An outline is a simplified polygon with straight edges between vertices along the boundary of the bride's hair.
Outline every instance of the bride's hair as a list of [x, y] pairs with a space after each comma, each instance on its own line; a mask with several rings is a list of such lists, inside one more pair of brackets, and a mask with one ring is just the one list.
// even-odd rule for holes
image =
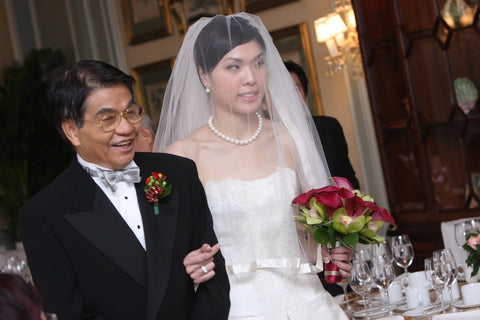
[[257, 28], [246, 20], [240, 17], [227, 17], [219, 15], [213, 18], [202, 30], [199, 34], [194, 45], [194, 55], [196, 65], [201, 67], [204, 72], [210, 73], [224, 56], [233, 49], [238, 46], [255, 40], [261, 47], [263, 52], [265, 52], [265, 43]]

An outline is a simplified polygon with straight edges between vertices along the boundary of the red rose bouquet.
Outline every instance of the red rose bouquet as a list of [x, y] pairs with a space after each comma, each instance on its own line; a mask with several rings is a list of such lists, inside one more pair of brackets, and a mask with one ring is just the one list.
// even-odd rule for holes
[[[339, 177], [331, 177], [335, 185], [311, 190], [298, 196], [291, 202], [299, 206], [297, 221], [306, 227], [306, 232], [313, 234], [315, 242], [325, 245], [330, 249], [334, 248], [337, 242], [349, 248], [354, 249], [358, 243], [368, 244], [385, 242], [386, 241], [375, 233], [389, 222], [394, 230], [396, 226], [393, 218], [386, 209], [378, 206], [370, 196], [362, 194], [359, 190], [354, 189], [347, 179]], [[336, 265], [331, 260], [325, 267], [326, 274], [333, 277], [326, 277], [327, 282], [336, 283], [342, 279]]]

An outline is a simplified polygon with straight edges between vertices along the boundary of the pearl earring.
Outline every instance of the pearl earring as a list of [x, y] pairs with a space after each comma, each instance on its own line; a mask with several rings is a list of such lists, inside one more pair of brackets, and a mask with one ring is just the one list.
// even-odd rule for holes
[[207, 87], [206, 86], [205, 91], [207, 94], [210, 93], [210, 89], [211, 88]]

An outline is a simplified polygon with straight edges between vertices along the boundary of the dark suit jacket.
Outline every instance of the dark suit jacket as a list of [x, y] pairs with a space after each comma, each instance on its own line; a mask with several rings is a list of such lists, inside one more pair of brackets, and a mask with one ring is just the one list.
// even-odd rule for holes
[[[104, 193], [80, 165], [75, 157], [70, 166], [49, 185], [30, 200], [20, 212], [20, 223], [23, 242], [35, 284], [43, 295], [45, 311], [56, 313], [60, 320], [91, 319], [127, 320], [192, 319], [227, 319], [229, 307], [229, 286], [223, 257], [219, 253], [215, 257], [215, 277], [194, 291], [193, 283], [183, 267], [183, 259], [191, 251], [198, 248], [204, 243], [215, 244], [217, 240], [213, 230], [212, 219], [194, 163], [187, 159], [167, 154], [137, 153], [134, 160], [140, 166], [142, 181], [135, 185], [143, 222], [147, 251], [144, 250], [133, 233]], [[172, 193], [160, 202], [160, 215], [154, 216], [153, 205], [146, 200], [144, 191], [145, 179], [154, 171], [160, 171], [166, 175], [168, 183], [172, 185]]]
[[332, 176], [340, 176], [348, 179], [355, 189], [359, 189], [359, 182], [355, 175], [355, 172], [350, 162], [348, 155], [348, 148], [342, 128], [339, 122], [335, 118], [326, 116], [313, 116], [314, 122], [321, 140], [327, 162]]
[[[326, 116], [313, 116], [314, 122], [319, 134], [331, 175], [343, 177], [348, 179], [355, 189], [359, 189], [359, 183], [349, 159], [348, 154], [348, 147], [344, 135], [343, 130], [339, 122], [334, 118]], [[339, 285], [327, 283], [324, 278], [324, 274], [322, 271], [319, 276], [326, 290], [334, 296], [343, 293], [343, 289]]]

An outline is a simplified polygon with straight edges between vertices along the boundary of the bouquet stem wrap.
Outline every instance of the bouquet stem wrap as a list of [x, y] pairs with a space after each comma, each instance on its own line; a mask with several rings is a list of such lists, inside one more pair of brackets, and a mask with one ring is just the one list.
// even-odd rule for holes
[[331, 261], [325, 264], [324, 273], [325, 279], [327, 283], [329, 283], [334, 284], [339, 282], [342, 280], [342, 276], [337, 265], [335, 265], [333, 261]]

